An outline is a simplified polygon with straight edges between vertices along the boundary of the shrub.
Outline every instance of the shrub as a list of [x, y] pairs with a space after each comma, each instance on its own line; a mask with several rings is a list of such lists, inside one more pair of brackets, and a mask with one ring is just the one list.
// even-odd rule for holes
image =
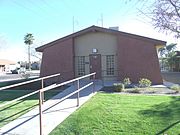
[[27, 79], [30, 77], [30, 74], [26, 74], [28, 73], [24, 74], [21, 74], [22, 78]]
[[139, 87], [145, 88], [146, 87], [150, 87], [152, 83], [149, 79], [145, 78], [141, 78], [139, 81]]
[[138, 89], [134, 89], [129, 92], [131, 93], [140, 93], [140, 90]]
[[122, 83], [114, 83], [115, 91], [118, 92], [122, 92], [124, 89], [124, 84]]
[[126, 87], [128, 87], [131, 83], [130, 78], [124, 78], [123, 83], [125, 86]]
[[140, 93], [140, 89], [136, 86], [131, 90], [128, 91], [131, 93]]
[[178, 91], [180, 91], [180, 85], [176, 84], [175, 84], [171, 86], [170, 89]]

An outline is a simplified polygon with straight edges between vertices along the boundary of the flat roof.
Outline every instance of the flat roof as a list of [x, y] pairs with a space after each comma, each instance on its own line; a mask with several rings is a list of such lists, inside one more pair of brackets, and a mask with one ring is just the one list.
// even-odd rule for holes
[[16, 62], [9, 60], [4, 59], [0, 59], [0, 65], [5, 65], [16, 64]]

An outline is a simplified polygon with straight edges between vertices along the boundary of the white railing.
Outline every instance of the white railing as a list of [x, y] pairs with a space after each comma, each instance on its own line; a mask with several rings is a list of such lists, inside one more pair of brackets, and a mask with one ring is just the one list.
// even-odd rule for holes
[[[59, 102], [61, 102], [66, 99], [77, 93], [77, 106], [79, 106], [79, 92], [84, 89], [88, 87], [93, 84], [94, 84], [94, 82], [91, 82], [84, 86], [80, 88], [80, 84], [79, 82], [80, 80], [88, 77], [93, 76], [93, 81], [95, 80], [95, 74], [97, 73], [93, 73], [80, 77], [58, 84], [53, 84], [44, 88], [44, 86], [43, 84], [45, 79], [46, 79], [59, 76], [61, 74], [56, 74], [40, 78], [24, 82], [20, 83], [7, 86], [0, 88], [0, 91], [3, 90], [27, 84], [38, 81], [42, 80], [41, 81], [42, 88], [38, 90], [25, 95], [0, 105], [0, 107], [3, 107], [9, 104], [11, 104], [17, 101], [25, 98], [35, 94], [38, 93], [39, 93], [39, 110], [40, 126], [40, 135], [44, 134], [43, 133], [42, 128], [42, 106], [44, 98], [44, 92], [58, 87], [74, 82], [78, 81], [77, 82], [77, 90], [76, 90], [73, 92], [62, 98], [61, 99]], [[95, 85], [93, 85], [93, 94], [95, 90]]]
[[[70, 83], [78, 81], [77, 82], [77, 90], [76, 90], [73, 92], [62, 98], [59, 102], [61, 102], [66, 99], [77, 93], [77, 106], [79, 106], [79, 92], [84, 89], [88, 87], [93, 84], [94, 84], [94, 82], [91, 82], [84, 86], [80, 88], [80, 84], [79, 82], [80, 80], [88, 77], [93, 76], [93, 81], [95, 80], [95, 74], [97, 73], [93, 73], [80, 77], [64, 82], [59, 84], [55, 84], [51, 85], [39, 90], [39, 110], [40, 126], [40, 135], [44, 134], [43, 133], [42, 124], [42, 96], [41, 96], [43, 92], [59, 87]], [[93, 94], [95, 90], [95, 85], [93, 85]]]
[[59, 73], [57, 74], [51, 75], [39, 78], [28, 81], [23, 82], [11, 85], [3, 87], [0, 88], [0, 91], [3, 90], [15, 87], [27, 84], [38, 81], [42, 80], [40, 81], [42, 81], [42, 85], [43, 87], [43, 82], [46, 78], [47, 79], [58, 76], [61, 74]]
[[[41, 81], [41, 87], [43, 90], [44, 86], [44, 80], [47, 79], [54, 77], [60, 76], [59, 72], [58, 74], [51, 75], [44, 77], [39, 78], [28, 81], [27, 81], [20, 83], [15, 84], [3, 87], [0, 88], [0, 92], [2, 90], [4, 90], [15, 87], [20, 86], [34, 82]], [[36, 91], [35, 91], [20, 97], [5, 103], [1, 105], [0, 106], [0, 107], [4, 107], [4, 106], [8, 105], [17, 101], [25, 98], [35, 94], [39, 92], [39, 90], [38, 90]], [[42, 104], [44, 99], [44, 94], [41, 96], [43, 96], [42, 99]]]

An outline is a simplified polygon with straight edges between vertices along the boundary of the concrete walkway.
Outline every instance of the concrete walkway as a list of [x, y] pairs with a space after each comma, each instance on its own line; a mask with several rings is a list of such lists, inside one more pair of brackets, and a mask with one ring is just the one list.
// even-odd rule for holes
[[[78, 108], [77, 105], [77, 98], [76, 94], [69, 98], [59, 103], [60, 99], [65, 96], [69, 94], [75, 90], [76, 86], [72, 85], [70, 87], [65, 90], [43, 104], [43, 114], [42, 118], [43, 128], [43, 135], [47, 135], [58, 125], [83, 104], [95, 94], [92, 90], [93, 90], [93, 85], [92, 85], [85, 89], [80, 92], [80, 104]], [[36, 108], [32, 110], [24, 115], [23, 115], [17, 119], [6, 125], [0, 129], [0, 134], [3, 135], [38, 135], [40, 134], [39, 127], [39, 107], [36, 107]], [[101, 90], [102, 86], [102, 85], [95, 84], [95, 91]], [[81, 81], [80, 86], [84, 86], [88, 82], [82, 82]]]
[[170, 87], [174, 85], [179, 85], [171, 82], [164, 81], [163, 83], [166, 87]]

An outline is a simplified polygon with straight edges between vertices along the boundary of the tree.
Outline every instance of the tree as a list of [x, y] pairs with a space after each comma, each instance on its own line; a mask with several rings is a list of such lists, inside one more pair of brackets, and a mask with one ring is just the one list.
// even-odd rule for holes
[[31, 56], [35, 57], [36, 58], [37, 58], [40, 62], [42, 58], [42, 54], [41, 53], [36, 51], [35, 48], [39, 46], [37, 44], [33, 44], [33, 48], [30, 49], [32, 49], [31, 52]]
[[162, 60], [162, 62], [164, 65], [168, 65], [169, 68], [170, 66], [170, 70], [173, 70], [173, 65], [175, 64], [176, 56], [176, 50], [175, 52], [176, 46], [177, 44], [172, 43], [168, 45], [163, 48], [161, 48], [158, 50]]
[[168, 33], [173, 33], [175, 37], [180, 38], [180, 0], [155, 0], [154, 4], [148, 8], [151, 11], [140, 11], [145, 15], [151, 18], [152, 20], [153, 25], [161, 31]]
[[164, 47], [159, 49], [158, 51], [161, 57], [166, 56], [164, 57], [169, 57], [170, 56], [175, 52], [176, 46], [178, 44], [172, 43]]
[[31, 33], [27, 33], [24, 38], [24, 42], [27, 46], [28, 44], [28, 60], [29, 70], [31, 70], [31, 66], [30, 55], [31, 54], [30, 51], [30, 45], [34, 44], [33, 43], [34, 38], [32, 34]]

